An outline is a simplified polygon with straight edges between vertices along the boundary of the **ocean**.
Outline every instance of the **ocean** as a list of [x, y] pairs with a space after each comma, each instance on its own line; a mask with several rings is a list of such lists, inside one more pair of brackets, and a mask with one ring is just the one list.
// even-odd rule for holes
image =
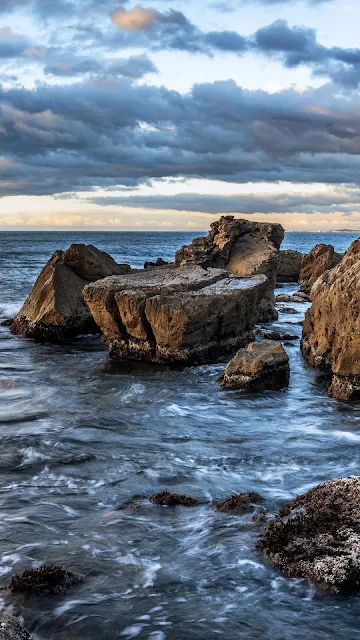
[[[107, 640], [135, 638], [142, 640], [207, 640], [221, 637], [227, 640], [291, 640], [343, 638], [358, 639], [360, 598], [323, 597], [303, 581], [286, 579], [265, 563], [257, 546], [262, 526], [247, 515], [234, 517], [212, 511], [211, 502], [241, 491], [256, 491], [262, 495], [264, 507], [274, 509], [318, 483], [333, 478], [359, 473], [360, 405], [337, 402], [326, 395], [327, 377], [303, 363], [298, 342], [286, 345], [292, 369], [289, 390], [256, 394], [222, 390], [216, 381], [226, 362], [182, 369], [136, 363], [111, 363], [105, 347], [94, 337], [79, 338], [66, 345], [39, 344], [10, 334], [8, 328], [0, 327], [0, 586], [6, 586], [12, 574], [46, 563], [56, 563], [84, 575], [84, 582], [63, 595], [29, 600], [10, 597], [0, 590], [0, 607], [21, 616], [35, 640]], [[119, 262], [128, 262], [137, 268], [160, 255], [169, 261], [180, 246], [200, 233], [110, 232], [0, 232], [0, 320], [15, 314], [29, 292], [39, 272], [55, 249], [65, 249], [72, 242], [91, 243], [111, 254]], [[332, 243], [337, 251], [345, 251], [357, 233], [287, 233], [282, 247], [307, 252], [318, 242]], [[151, 504], [146, 497], [164, 488], [196, 497], [200, 503], [198, 507], [169, 509]], [[305, 304], [294, 304], [297, 315], [282, 314], [272, 327], [300, 335]], [[296, 285], [286, 285], [282, 292], [294, 292]]]

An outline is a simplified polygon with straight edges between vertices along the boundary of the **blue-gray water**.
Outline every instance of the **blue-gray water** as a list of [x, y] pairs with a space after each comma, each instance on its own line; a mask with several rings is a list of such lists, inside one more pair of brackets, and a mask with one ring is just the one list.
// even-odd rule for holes
[[[0, 328], [0, 584], [6, 585], [12, 573], [52, 561], [84, 574], [85, 582], [65, 595], [36, 601], [2, 598], [2, 607], [12, 606], [37, 640], [108, 640], [132, 638], [155, 640], [198, 640], [222, 637], [227, 640], [302, 640], [306, 638], [355, 640], [359, 634], [360, 598], [322, 597], [301, 581], [286, 580], [265, 563], [256, 545], [260, 531], [249, 515], [231, 517], [213, 512], [209, 503], [235, 492], [257, 490], [273, 508], [322, 480], [359, 473], [360, 405], [336, 402], [326, 396], [326, 380], [303, 363], [297, 343], [286, 345], [291, 361], [291, 384], [288, 391], [250, 395], [244, 392], [222, 391], [216, 381], [225, 363], [179, 370], [143, 365], [110, 363], [105, 348], [94, 339], [80, 339], [67, 346], [37, 345], [31, 341], [12, 336], [6, 328]], [[112, 254], [116, 260], [141, 266], [145, 259], [171, 258], [177, 248], [197, 234], [178, 233], [18, 233], [0, 233], [0, 319], [15, 313], [29, 291], [40, 269], [56, 248], [65, 248], [72, 242], [90, 242]], [[149, 495], [163, 487], [193, 495], [203, 502], [200, 507], [169, 509], [142, 502], [138, 508], [118, 508], [139, 495]], [[356, 236], [349, 234], [322, 234], [288, 233], [283, 246], [306, 252], [319, 241], [333, 243], [338, 251], [344, 251]], [[279, 328], [299, 334], [304, 305], [296, 305], [299, 315], [280, 315]]]

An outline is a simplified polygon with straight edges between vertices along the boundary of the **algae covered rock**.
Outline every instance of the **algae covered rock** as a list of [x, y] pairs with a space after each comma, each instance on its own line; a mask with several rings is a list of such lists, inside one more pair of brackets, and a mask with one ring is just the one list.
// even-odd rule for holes
[[32, 637], [23, 627], [16, 618], [2, 613], [0, 616], [0, 640], [33, 640]]
[[289, 363], [289, 359], [287, 354], [280, 342], [265, 341], [251, 343], [245, 348], [240, 349], [235, 356], [228, 364], [223, 375], [218, 380], [224, 388], [231, 389], [239, 389], [244, 388], [255, 391], [262, 390], [278, 390], [288, 386], [290, 373]]
[[327, 593], [354, 593], [360, 589], [360, 476], [351, 476], [347, 478], [332, 480], [316, 486], [303, 495], [297, 497], [283, 507], [268, 527], [260, 543], [266, 559], [285, 575], [292, 578], [305, 578]]
[[223, 500], [219, 502], [215, 503], [214, 508], [215, 511], [237, 515], [244, 513], [247, 510], [253, 505], [258, 504], [262, 499], [258, 493], [254, 492], [244, 492], [239, 494], [234, 494]]
[[64, 568], [53, 565], [45, 565], [40, 568], [27, 570], [21, 575], [16, 574], [12, 577], [9, 588], [12, 593], [22, 593], [28, 595], [45, 595], [62, 593], [66, 591], [71, 587], [83, 581], [83, 577]]
[[149, 500], [154, 503], [163, 506], [179, 506], [179, 505], [188, 507], [195, 506], [198, 502], [196, 499], [185, 495], [179, 494], [174, 493], [167, 490], [162, 491], [154, 494], [150, 496]]

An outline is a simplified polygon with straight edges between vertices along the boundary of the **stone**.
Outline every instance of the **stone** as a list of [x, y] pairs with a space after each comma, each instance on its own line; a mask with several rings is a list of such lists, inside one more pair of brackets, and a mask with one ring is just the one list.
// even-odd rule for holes
[[99, 331], [83, 298], [83, 289], [86, 284], [113, 274], [122, 274], [130, 271], [129, 265], [119, 265], [107, 254], [90, 245], [73, 244], [65, 251], [56, 251], [40, 273], [33, 288], [23, 306], [13, 320], [10, 327], [13, 333], [33, 338], [39, 341], [59, 341], [68, 339], [82, 333], [93, 333]]
[[188, 507], [198, 505], [198, 501], [194, 498], [180, 494], [173, 493], [165, 490], [158, 493], [153, 494], [149, 499], [153, 503], [164, 506], [179, 506], [179, 505]]
[[324, 273], [313, 286], [311, 293], [312, 304], [305, 314], [301, 345], [302, 353], [309, 364], [326, 372], [334, 377], [329, 391], [332, 396], [341, 400], [348, 400], [357, 399], [360, 387], [360, 292], [359, 284], [360, 280], [360, 238], [352, 243], [341, 262], [332, 270]]
[[279, 313], [285, 314], [289, 314], [293, 315], [298, 313], [298, 312], [295, 308], [289, 307], [281, 307], [278, 309]]
[[222, 216], [219, 220], [211, 224], [210, 231], [207, 236], [194, 239], [191, 245], [182, 247], [175, 255], [175, 266], [182, 266], [199, 265], [205, 267], [222, 268], [237, 276], [246, 277], [261, 274], [265, 274], [268, 280], [267, 288], [260, 305], [258, 319], [260, 321], [268, 322], [277, 318], [273, 291], [275, 287], [278, 268], [279, 248], [284, 236], [284, 228], [278, 224], [273, 224], [252, 222], [244, 219], [236, 219], [232, 216]]
[[279, 253], [277, 280], [280, 282], [298, 282], [299, 278], [302, 260], [303, 256], [300, 252], [293, 250], [281, 250]]
[[169, 262], [165, 261], [163, 258], [159, 257], [157, 257], [155, 262], [150, 261], [146, 261], [144, 264], [144, 269], [155, 268], [163, 266], [169, 265]]
[[317, 244], [308, 254], [303, 257], [299, 277], [300, 286], [302, 291], [309, 293], [312, 286], [319, 277], [328, 270], [334, 268], [342, 259], [343, 255], [335, 252], [333, 245]]
[[268, 340], [279, 342], [280, 341], [288, 341], [299, 340], [299, 336], [293, 334], [277, 332], [278, 331], [266, 331], [262, 333], [262, 335], [263, 339]]
[[288, 294], [277, 294], [275, 300], [276, 298], [276, 302], [287, 302], [300, 303], [304, 303], [306, 300], [302, 297], [298, 296], [298, 294], [286, 295]]
[[260, 543], [266, 559], [286, 576], [292, 578], [303, 578], [315, 584], [321, 591], [333, 594], [340, 593], [356, 593], [360, 587], [360, 476], [351, 476], [347, 478], [331, 480], [314, 487], [304, 494], [284, 505], [274, 519], [270, 523]]
[[258, 493], [254, 492], [244, 492], [239, 494], [234, 494], [230, 496], [222, 501], [218, 502], [214, 505], [214, 510], [220, 512], [227, 513], [235, 515], [239, 515], [248, 510], [251, 506], [259, 503], [262, 499]]
[[0, 640], [32, 640], [32, 636], [26, 631], [16, 618], [2, 613], [0, 616]]
[[163, 363], [182, 363], [207, 362], [218, 356], [233, 350], [249, 342], [258, 313], [259, 304], [267, 287], [267, 278], [263, 275], [246, 278], [238, 278], [221, 269], [205, 269], [199, 266], [174, 268], [170, 267], [135, 272], [125, 276], [113, 276], [87, 285], [84, 289], [84, 297], [93, 317], [103, 333], [109, 345], [109, 353], [113, 358], [140, 360]]
[[265, 341], [251, 343], [245, 348], [240, 349], [235, 356], [228, 364], [223, 375], [218, 379], [222, 386], [227, 389], [241, 389], [243, 388], [256, 391], [261, 390], [278, 390], [287, 387], [289, 383], [290, 372], [288, 355], [280, 342]]
[[28, 595], [52, 595], [62, 593], [66, 591], [71, 587], [82, 582], [83, 577], [70, 571], [54, 565], [47, 565], [37, 569], [31, 569], [27, 570], [21, 575], [16, 574], [12, 577], [9, 588], [12, 593], [22, 593]]

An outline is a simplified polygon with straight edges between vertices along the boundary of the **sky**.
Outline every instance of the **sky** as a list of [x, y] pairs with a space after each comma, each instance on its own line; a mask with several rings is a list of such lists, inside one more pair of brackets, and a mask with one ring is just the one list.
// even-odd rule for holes
[[0, 0], [0, 230], [82, 229], [107, 230], [204, 230], [223, 213], [260, 221], [279, 222], [288, 230], [360, 229], [360, 0], [149, 0], [151, 4], [120, 0]]

